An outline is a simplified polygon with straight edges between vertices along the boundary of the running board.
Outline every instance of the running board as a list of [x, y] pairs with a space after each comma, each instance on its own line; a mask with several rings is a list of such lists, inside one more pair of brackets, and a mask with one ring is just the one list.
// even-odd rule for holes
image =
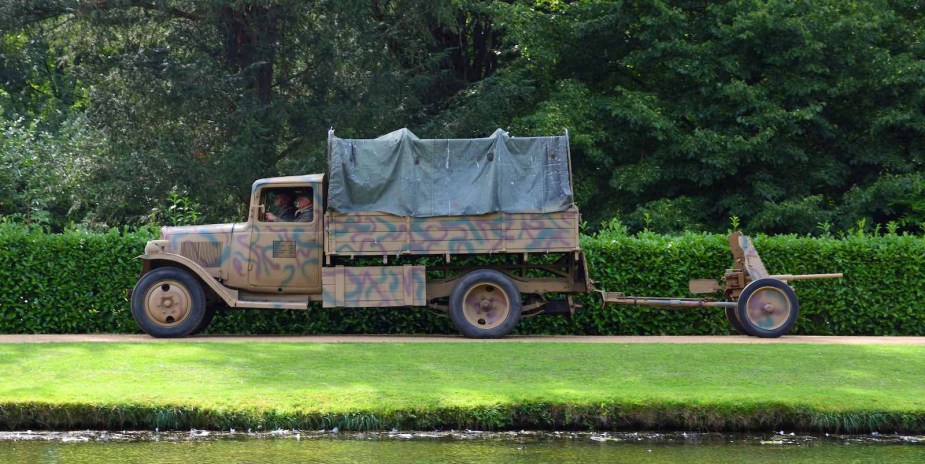
[[258, 296], [255, 294], [248, 294], [246, 297], [237, 299], [234, 308], [264, 309], [287, 309], [304, 310], [308, 309], [309, 298], [305, 295], [274, 295]]

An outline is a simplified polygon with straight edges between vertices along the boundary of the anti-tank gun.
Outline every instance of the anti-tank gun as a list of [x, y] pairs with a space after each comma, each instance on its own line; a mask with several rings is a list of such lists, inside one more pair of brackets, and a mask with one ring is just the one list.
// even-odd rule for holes
[[689, 289], [692, 294], [714, 294], [722, 291], [724, 298], [723, 302], [710, 298], [676, 298], [628, 296], [618, 292], [600, 292], [605, 305], [610, 304], [648, 306], [679, 309], [709, 307], [723, 308], [730, 324], [738, 333], [765, 338], [775, 338], [789, 333], [796, 321], [799, 313], [799, 301], [789, 281], [841, 278], [843, 273], [813, 274], [785, 274], [771, 275], [766, 269], [750, 238], [737, 231], [729, 236], [729, 244], [734, 259], [732, 268], [726, 270], [722, 279], [699, 279], [690, 281]]

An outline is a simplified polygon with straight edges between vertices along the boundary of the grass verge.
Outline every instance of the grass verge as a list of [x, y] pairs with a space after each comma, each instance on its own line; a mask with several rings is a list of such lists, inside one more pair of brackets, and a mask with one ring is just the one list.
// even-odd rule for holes
[[630, 345], [523, 343], [302, 344], [294, 343], [202, 343], [110, 344], [0, 344], [0, 427], [11, 430], [34, 429], [268, 429], [278, 428], [363, 430], [416, 429], [669, 429], [747, 431], [786, 430], [824, 432], [923, 433], [925, 423], [925, 346], [757, 345]]

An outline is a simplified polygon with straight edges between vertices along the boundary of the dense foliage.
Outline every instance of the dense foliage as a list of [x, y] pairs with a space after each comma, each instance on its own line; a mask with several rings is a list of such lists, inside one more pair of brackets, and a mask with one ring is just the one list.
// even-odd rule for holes
[[[139, 332], [131, 316], [125, 290], [132, 287], [140, 274], [141, 262], [135, 259], [151, 235], [148, 231], [95, 234], [80, 232], [49, 234], [7, 225], [0, 225], [0, 333]], [[792, 236], [759, 236], [754, 240], [770, 272], [785, 273], [845, 272], [844, 280], [794, 283], [802, 307], [795, 333], [834, 335], [925, 335], [925, 314], [923, 272], [925, 268], [925, 238], [900, 235], [876, 236], [857, 234], [840, 238], [812, 238]], [[671, 236], [643, 233], [633, 237], [620, 228], [610, 228], [583, 240], [594, 278], [602, 289], [646, 296], [685, 296], [689, 278], [718, 278], [731, 261], [725, 236], [693, 234]], [[307, 311], [236, 310], [219, 313], [208, 331], [212, 333], [269, 334], [369, 333], [455, 333], [448, 319], [421, 308], [351, 309], [325, 309], [315, 306]], [[542, 316], [522, 321], [516, 334], [721, 334], [729, 332], [722, 310], [711, 309], [678, 311], [619, 306], [602, 308], [596, 294], [579, 297], [585, 308], [572, 319]]]
[[220, 222], [240, 216], [250, 182], [263, 176], [325, 171], [325, 131], [332, 126], [345, 137], [372, 137], [405, 126], [425, 137], [483, 137], [499, 126], [519, 135], [571, 133], [577, 199], [591, 228], [616, 215], [636, 231], [722, 230], [729, 215], [742, 217], [755, 231], [811, 233], [847, 230], [863, 219], [869, 228], [890, 222], [901, 231], [920, 232], [925, 222], [922, 169], [925, 134], [925, 9], [918, 0], [728, 0], [712, 2], [679, 0], [491, 1], [358, 0], [305, 2], [296, 0], [26, 0], [0, 2], [0, 214], [10, 221], [44, 225], [60, 231], [72, 222], [96, 229], [165, 219], [150, 209], [166, 210], [179, 198], [201, 207], [200, 222]]

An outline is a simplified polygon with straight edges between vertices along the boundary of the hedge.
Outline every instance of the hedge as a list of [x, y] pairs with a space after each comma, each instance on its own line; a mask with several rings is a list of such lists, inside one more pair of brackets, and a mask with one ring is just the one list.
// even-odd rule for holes
[[[142, 265], [135, 257], [142, 253], [145, 242], [152, 238], [149, 231], [117, 231], [106, 234], [71, 232], [52, 234], [0, 224], [0, 333], [139, 333], [132, 318], [125, 290], [134, 286]], [[905, 235], [854, 235], [837, 238], [818, 238], [791, 236], [755, 236], [754, 241], [770, 273], [845, 272], [845, 279], [793, 283], [801, 302], [801, 313], [794, 333], [821, 335], [925, 335], [925, 238]], [[615, 231], [605, 231], [594, 237], [582, 237], [582, 245], [588, 256], [592, 275], [602, 289], [646, 296], [685, 296], [690, 278], [718, 278], [732, 262], [725, 236], [710, 234], [659, 235], [646, 233], [631, 236]], [[207, 333], [245, 334], [400, 333], [455, 333], [448, 319], [421, 308], [367, 309], [327, 309], [313, 307], [307, 311], [236, 310], [220, 312]], [[559, 316], [524, 319], [516, 331], [520, 334], [726, 334], [729, 330], [721, 309], [672, 310], [617, 306], [603, 308], [597, 295], [583, 295], [577, 299], [586, 307], [572, 319]]]

